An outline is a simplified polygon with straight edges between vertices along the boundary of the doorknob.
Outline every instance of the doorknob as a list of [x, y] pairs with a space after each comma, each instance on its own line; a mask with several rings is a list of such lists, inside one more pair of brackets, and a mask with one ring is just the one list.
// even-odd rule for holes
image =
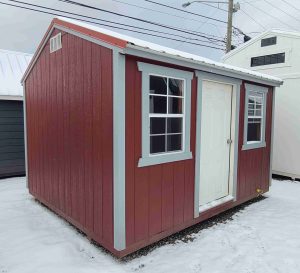
[[232, 144], [232, 139], [227, 139], [227, 144]]

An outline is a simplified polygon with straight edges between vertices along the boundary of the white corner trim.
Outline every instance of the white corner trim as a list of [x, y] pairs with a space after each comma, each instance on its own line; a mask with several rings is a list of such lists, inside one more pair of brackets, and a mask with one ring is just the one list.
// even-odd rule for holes
[[118, 50], [113, 50], [113, 200], [114, 222], [114, 248], [119, 251], [126, 249], [126, 234], [125, 211], [125, 56], [121, 54]]
[[274, 140], [274, 133], [275, 115], [275, 96], [276, 92], [275, 91], [275, 87], [273, 87], [272, 94], [272, 111], [271, 134], [271, 141], [270, 158], [270, 166], [269, 183], [269, 188], [272, 184], [272, 180], [273, 164], [273, 158]]
[[23, 85], [23, 110], [24, 128], [24, 138], [25, 158], [25, 162], [26, 180], [26, 187], [29, 188], [28, 173], [28, 154], [27, 137], [27, 126], [26, 109], [26, 95], [25, 82]]

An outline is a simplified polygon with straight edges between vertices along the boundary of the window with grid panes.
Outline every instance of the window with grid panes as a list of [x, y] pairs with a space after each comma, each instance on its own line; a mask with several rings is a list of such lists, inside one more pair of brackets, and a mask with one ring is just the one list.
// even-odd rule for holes
[[263, 110], [264, 94], [259, 92], [251, 91], [249, 92], [248, 101], [248, 124], [247, 137], [247, 141], [248, 143], [255, 142], [260, 142], [262, 139], [262, 132], [263, 114]]
[[154, 75], [150, 75], [149, 84], [150, 85], [149, 92], [149, 102], [150, 136], [150, 154], [168, 153], [181, 151], [183, 150], [184, 124], [184, 80], [168, 77]]

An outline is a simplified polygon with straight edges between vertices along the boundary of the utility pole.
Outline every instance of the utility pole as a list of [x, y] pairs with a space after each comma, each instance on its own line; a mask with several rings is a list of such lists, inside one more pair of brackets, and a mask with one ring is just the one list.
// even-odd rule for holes
[[233, 12], [234, 12], [233, 7], [233, 0], [229, 0], [228, 3], [228, 16], [227, 33], [226, 49], [226, 53], [229, 53], [227, 52], [231, 51], [232, 39], [232, 28]]
[[[240, 8], [240, 4], [238, 2], [234, 4], [234, 0], [222, 1], [215, 1], [209, 0], [211, 1], [203, 0], [193, 0], [195, 1], [190, 1], [182, 4], [182, 7], [185, 8], [189, 6], [194, 3], [205, 3], [224, 4], [228, 4], [228, 15], [227, 32], [226, 51], [227, 54], [231, 49], [232, 41], [232, 29], [233, 13], [237, 12]], [[238, 30], [243, 34], [239, 29], [236, 28], [234, 28]]]

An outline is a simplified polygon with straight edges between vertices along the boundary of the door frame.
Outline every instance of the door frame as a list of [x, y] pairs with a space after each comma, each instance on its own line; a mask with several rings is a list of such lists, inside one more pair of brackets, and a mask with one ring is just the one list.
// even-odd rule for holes
[[[199, 217], [199, 214], [205, 211], [211, 207], [204, 208], [200, 208], [199, 204], [200, 176], [200, 168], [201, 138], [201, 128], [202, 106], [202, 99], [203, 81], [207, 81], [230, 85], [232, 86], [232, 114], [231, 127], [232, 143], [230, 149], [230, 156], [229, 179], [229, 195], [232, 200], [236, 200], [237, 177], [238, 153], [239, 127], [240, 103], [240, 93], [242, 81], [237, 79], [231, 78], [226, 76], [218, 75], [201, 71], [197, 71], [195, 72], [197, 79], [197, 100], [196, 123], [196, 139], [195, 170], [194, 205], [194, 218]], [[220, 202], [214, 203], [217, 205], [221, 205], [221, 204], [229, 201], [228, 196], [220, 200]]]

